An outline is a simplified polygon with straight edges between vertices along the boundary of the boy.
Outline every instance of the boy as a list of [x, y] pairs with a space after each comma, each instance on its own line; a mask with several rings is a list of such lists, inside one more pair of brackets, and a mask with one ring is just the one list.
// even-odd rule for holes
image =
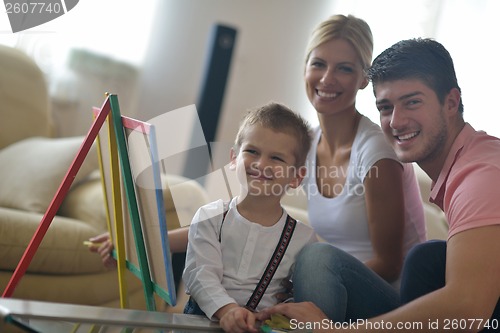
[[[204, 314], [211, 318], [220, 320], [221, 327], [226, 331], [243, 331], [256, 332], [254, 311], [277, 303], [273, 295], [285, 289], [279, 283], [289, 275], [296, 256], [303, 246], [318, 240], [311, 228], [299, 222], [293, 225], [294, 221], [281, 206], [280, 201], [288, 187], [297, 188], [305, 175], [306, 170], [304, 165], [311, 141], [308, 124], [299, 116], [282, 104], [270, 103], [258, 109], [248, 112], [241, 125], [233, 147], [230, 152], [230, 170], [236, 171], [240, 185], [240, 194], [229, 202], [216, 201], [200, 208], [194, 217], [190, 228], [186, 264], [183, 277], [190, 299], [184, 312]], [[264, 279], [263, 274], [269, 271], [270, 260], [277, 249], [288, 231], [289, 243], [281, 255], [283, 259], [276, 268], [271, 269], [275, 274]], [[261, 280], [269, 282], [259, 302], [251, 299], [259, 291], [255, 288]]]

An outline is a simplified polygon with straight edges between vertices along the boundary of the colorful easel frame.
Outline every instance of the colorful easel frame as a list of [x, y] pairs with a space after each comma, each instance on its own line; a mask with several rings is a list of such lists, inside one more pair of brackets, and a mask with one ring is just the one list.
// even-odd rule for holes
[[[160, 170], [160, 162], [158, 156], [155, 127], [151, 124], [122, 116], [123, 128], [129, 137], [129, 159], [132, 164], [132, 170], [135, 181], [138, 204], [141, 217], [141, 223], [144, 233], [146, 250], [154, 292], [172, 306], [176, 305], [175, 285], [173, 281], [173, 274], [169, 244], [166, 214]], [[131, 150], [133, 143], [130, 139], [135, 134], [139, 134], [138, 139], [147, 146], [139, 145], [139, 151], [147, 154], [136, 158]], [[140, 169], [136, 171], [133, 165], [133, 161], [148, 161], [147, 169]], [[158, 255], [155, 251], [161, 250], [162, 255]]]
[[[108, 114], [106, 121], [106, 127], [102, 127], [96, 139], [99, 165], [101, 173], [101, 181], [103, 190], [108, 230], [109, 231], [115, 246], [114, 257], [117, 261], [120, 302], [120, 308], [128, 308], [128, 291], [125, 272], [126, 268], [124, 218], [124, 211], [121, 184], [121, 180], [116, 138], [111, 114]], [[93, 111], [94, 119], [98, 116], [102, 110], [94, 106]], [[107, 136], [103, 133], [107, 128]], [[102, 158], [108, 155], [108, 159]], [[116, 223], [116, 221], [121, 221], [121, 223]], [[102, 112], [107, 112], [103, 109]]]
[[[114, 254], [118, 264], [121, 307], [127, 308], [125, 274], [125, 267], [137, 276], [143, 284], [147, 310], [156, 310], [154, 293], [169, 304], [175, 307], [176, 301], [176, 296], [170, 257], [166, 218], [156, 141], [155, 127], [148, 123], [120, 115], [118, 103], [115, 95], [109, 95], [111, 111], [110, 119], [113, 126], [108, 126], [108, 155], [102, 142], [98, 137], [98, 151], [100, 156], [102, 177], [109, 209], [108, 216], [108, 226], [114, 241], [116, 249]], [[103, 159], [106, 154], [110, 160], [108, 171]], [[109, 204], [109, 190], [110, 186], [112, 195], [113, 207]], [[128, 213], [122, 214], [123, 205], [127, 207]], [[122, 186], [125, 190], [125, 200], [121, 201], [123, 197]], [[120, 164], [118, 168], [116, 161], [119, 157]], [[131, 247], [131, 243], [135, 243], [135, 250]], [[142, 168], [136, 165], [142, 163]], [[116, 173], [123, 177], [116, 177]], [[117, 147], [113, 147], [116, 141]], [[146, 160], [146, 168], [143, 167]], [[157, 251], [161, 249], [161, 255]]]
[[[122, 215], [122, 192], [120, 188], [122, 183], [125, 190], [125, 195], [137, 256], [137, 267], [130, 263], [126, 263], [127, 267], [140, 278], [144, 289], [147, 310], [156, 311], [154, 292], [173, 307], [176, 303], [176, 296], [171, 265], [165, 214], [158, 162], [155, 132], [152, 125], [121, 116], [117, 96], [110, 93], [95, 116], [94, 121], [78, 152], [40, 223], [3, 293], [2, 297], [11, 297], [18, 283], [25, 273], [71, 185], [76, 175], [87, 155], [93, 143], [97, 138], [101, 147], [98, 135], [106, 119], [109, 118], [108, 125], [108, 140], [110, 152], [110, 165], [112, 165], [111, 180], [113, 191], [113, 220], [120, 223], [115, 223], [115, 242], [118, 264], [121, 303], [122, 307], [126, 307], [125, 289], [121, 287], [125, 285], [124, 272], [125, 254], [120, 250], [125, 248], [123, 222], [126, 215]], [[157, 271], [151, 271], [149, 263], [140, 215], [140, 208], [137, 201], [136, 186], [133, 177], [130, 163], [125, 130], [135, 131], [139, 128], [148, 129], [141, 132], [149, 142], [149, 147], [156, 200], [157, 215], [162, 247], [163, 269]], [[108, 211], [108, 228], [112, 229], [110, 221], [111, 211]], [[163, 272], [167, 281], [160, 281], [160, 276]], [[151, 249], [149, 249], [149, 260], [154, 257]], [[120, 162], [121, 173], [118, 170], [118, 158]], [[102, 157], [100, 163], [102, 169], [103, 165]], [[155, 277], [151, 278], [151, 272]], [[108, 201], [106, 207], [110, 206]]]

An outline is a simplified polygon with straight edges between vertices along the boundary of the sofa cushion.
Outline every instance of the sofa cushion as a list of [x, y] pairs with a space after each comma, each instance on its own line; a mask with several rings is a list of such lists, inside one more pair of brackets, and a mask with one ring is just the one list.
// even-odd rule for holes
[[[27, 211], [42, 213], [46, 211], [77, 153], [83, 141], [83, 137], [54, 138], [32, 137], [12, 144], [0, 151], [0, 206]], [[72, 185], [76, 184], [94, 170], [98, 168], [96, 151], [92, 148], [78, 172]]]
[[0, 121], [0, 149], [7, 147], [11, 144], [29, 137], [41, 136], [50, 137], [53, 133], [53, 126], [51, 117], [49, 96], [44, 74], [33, 60], [21, 50], [2, 45], [0, 45], [0, 113], [2, 117], [2, 121]]
[[84, 222], [98, 230], [107, 231], [107, 217], [102, 184], [99, 170], [95, 170], [83, 181], [76, 184], [66, 196], [63, 201], [57, 213], [57, 215], [79, 220]]

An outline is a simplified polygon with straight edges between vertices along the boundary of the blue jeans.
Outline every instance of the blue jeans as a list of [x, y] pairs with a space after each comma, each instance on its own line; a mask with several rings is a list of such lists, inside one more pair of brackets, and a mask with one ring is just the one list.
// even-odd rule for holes
[[413, 247], [408, 253], [406, 257], [402, 273], [400, 293], [401, 293], [401, 300], [403, 304], [410, 302], [415, 299], [445, 286], [446, 247], [446, 242], [439, 240], [431, 240]]
[[370, 318], [391, 311], [400, 305], [399, 293], [392, 286], [361, 262], [347, 253], [327, 243], [315, 243], [307, 246], [299, 253], [293, 277], [294, 295], [295, 302], [310, 301], [316, 305], [331, 319], [336, 322]]
[[[402, 273], [401, 288], [401, 300], [403, 304], [407, 303], [415, 299], [445, 286], [446, 251], [447, 245], [445, 241], [437, 240], [433, 240], [418, 245], [412, 248], [407, 255]], [[491, 319], [497, 319], [496, 323], [500, 322], [500, 300], [497, 304]], [[482, 330], [485, 332], [489, 330]]]
[[183, 312], [185, 314], [201, 315], [206, 316], [206, 315], [203, 311], [195, 301], [192, 297], [189, 297], [188, 301], [185, 306]]

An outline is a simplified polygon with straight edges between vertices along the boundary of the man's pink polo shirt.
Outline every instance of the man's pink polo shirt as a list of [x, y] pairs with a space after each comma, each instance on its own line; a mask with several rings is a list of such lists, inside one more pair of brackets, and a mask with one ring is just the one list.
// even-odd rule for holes
[[489, 135], [482, 131], [477, 131], [467, 123], [455, 140], [437, 180], [433, 185], [429, 200], [438, 205], [445, 213], [449, 226], [448, 239], [462, 231], [484, 226], [495, 225], [500, 225], [500, 139]]

